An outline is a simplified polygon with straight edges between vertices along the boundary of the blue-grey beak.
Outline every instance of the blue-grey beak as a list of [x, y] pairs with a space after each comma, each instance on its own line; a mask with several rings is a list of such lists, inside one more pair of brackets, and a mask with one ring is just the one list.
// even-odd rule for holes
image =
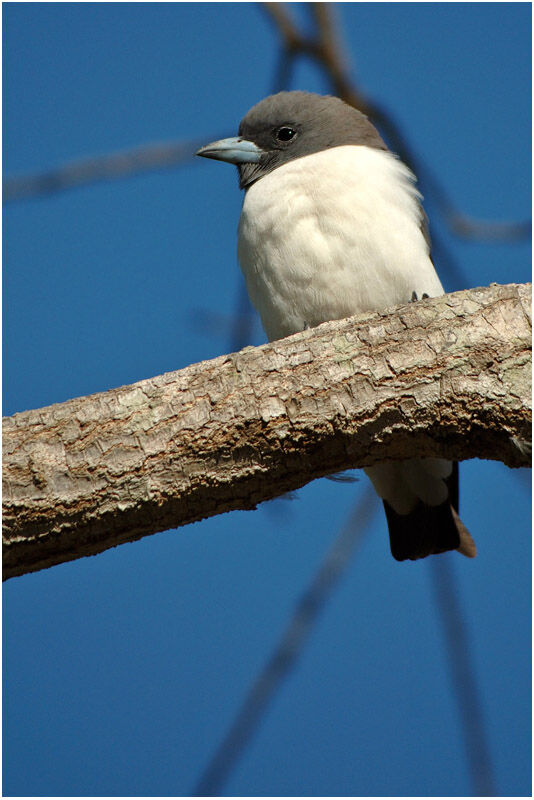
[[235, 164], [258, 163], [263, 152], [257, 145], [250, 141], [239, 137], [231, 137], [216, 141], [203, 147], [197, 151], [196, 155], [208, 158], [224, 161]]

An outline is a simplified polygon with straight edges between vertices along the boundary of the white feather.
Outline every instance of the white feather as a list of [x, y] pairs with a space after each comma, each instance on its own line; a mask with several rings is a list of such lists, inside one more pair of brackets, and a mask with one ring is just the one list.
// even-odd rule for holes
[[252, 301], [259, 312], [269, 340], [280, 338], [331, 319], [336, 319], [409, 301], [414, 291], [434, 296], [444, 292], [429, 257], [428, 246], [420, 229], [421, 213], [413, 175], [392, 153], [362, 146], [341, 146], [296, 159], [276, 169], [251, 186], [245, 196], [238, 232], [238, 255]]

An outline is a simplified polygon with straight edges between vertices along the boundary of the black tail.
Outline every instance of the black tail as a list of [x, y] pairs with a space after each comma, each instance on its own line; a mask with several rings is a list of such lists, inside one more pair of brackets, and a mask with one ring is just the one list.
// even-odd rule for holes
[[387, 501], [383, 501], [389, 530], [391, 553], [396, 560], [415, 560], [429, 555], [442, 553], [451, 550], [456, 550], [469, 557], [476, 556], [476, 547], [472, 538], [458, 516], [458, 465], [455, 461], [451, 475], [446, 481], [450, 496], [445, 502], [437, 506], [427, 506], [420, 501], [409, 514], [398, 514]]

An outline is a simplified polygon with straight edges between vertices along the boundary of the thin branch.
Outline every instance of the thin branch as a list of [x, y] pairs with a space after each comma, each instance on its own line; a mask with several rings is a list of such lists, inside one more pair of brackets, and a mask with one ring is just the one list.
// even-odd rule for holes
[[368, 487], [355, 505], [349, 517], [311, 583], [299, 600], [287, 627], [263, 669], [255, 680], [227, 733], [205, 770], [193, 792], [193, 796], [219, 796], [223, 787], [243, 751], [250, 741], [274, 696], [297, 663], [316, 621], [345, 570], [356, 547], [361, 543], [362, 537], [378, 507], [375, 493]]
[[4, 419], [4, 577], [9, 577], [101, 551], [112, 546], [233, 509], [248, 509], [324, 475], [394, 459], [438, 456], [457, 460], [474, 457], [497, 459], [513, 467], [530, 464], [526, 443], [531, 441], [530, 380], [530, 286], [493, 285], [329, 323], [291, 337], [117, 389]]
[[24, 176], [6, 178], [3, 183], [3, 201], [8, 202], [46, 195], [101, 181], [120, 179], [139, 173], [167, 169], [179, 166], [193, 158], [196, 151], [204, 141], [174, 142], [148, 144], [135, 148], [95, 157], [77, 160], [45, 172]]
[[337, 39], [334, 34], [334, 25], [328, 4], [322, 3], [315, 3], [311, 4], [318, 27], [318, 34], [316, 38], [311, 38], [299, 31], [284, 4], [275, 2], [264, 2], [263, 6], [279, 31], [287, 51], [296, 54], [307, 55], [316, 61], [323, 68], [330, 79], [336, 94], [347, 102], [366, 113], [367, 105], [366, 100], [350, 82], [345, 60], [341, 55], [341, 50]]
[[518, 222], [479, 220], [460, 213], [449, 206], [449, 211], [442, 203], [442, 210], [453, 233], [468, 239], [491, 241], [510, 241], [527, 240], [531, 238], [532, 230], [532, 224], [530, 220]]
[[465, 615], [462, 611], [458, 597], [458, 588], [454, 580], [453, 564], [448, 555], [442, 558], [430, 560], [433, 580], [433, 584], [443, 625], [455, 694], [458, 702], [458, 710], [462, 723], [461, 727], [464, 734], [468, 765], [473, 787], [473, 795], [487, 797], [496, 796], [492, 761], [484, 723], [484, 717], [478, 684], [470, 650], [470, 640], [466, 628]]
[[271, 17], [278, 29], [284, 41], [284, 45], [287, 50], [305, 50], [308, 46], [312, 47], [313, 43], [302, 36], [294, 24], [291, 18], [287, 4], [276, 2], [265, 2], [262, 5]]
[[[336, 94], [366, 114], [382, 131], [394, 150], [431, 189], [441, 212], [452, 231], [459, 236], [494, 241], [515, 241], [531, 238], [531, 221], [510, 222], [477, 220], [457, 211], [432, 171], [409, 150], [397, 124], [389, 114], [366, 98], [351, 82], [346, 60], [342, 50], [329, 3], [311, 3], [319, 37], [313, 39], [299, 33], [283, 3], [268, 2], [263, 5], [280, 32], [284, 46], [279, 62], [277, 84], [288, 85], [295, 58], [300, 54], [313, 58], [325, 71]], [[134, 149], [76, 161], [44, 172], [21, 176], [7, 177], [3, 183], [3, 203], [44, 196], [101, 181], [119, 179], [139, 173], [176, 167], [191, 159], [203, 141], [147, 144]]]
[[316, 38], [301, 34], [283, 3], [266, 2], [262, 4], [277, 28], [287, 51], [294, 58], [298, 53], [314, 59], [329, 78], [335, 94], [367, 115], [383, 133], [392, 148], [412, 170], [434, 195], [435, 202], [452, 232], [461, 237], [494, 241], [513, 241], [529, 239], [531, 235], [531, 221], [510, 222], [479, 220], [461, 213], [455, 207], [445, 189], [430, 168], [414, 155], [394, 118], [376, 103], [368, 99], [353, 83], [347, 66], [348, 61], [343, 51], [333, 18], [332, 4], [319, 2], [310, 4], [316, 23]]

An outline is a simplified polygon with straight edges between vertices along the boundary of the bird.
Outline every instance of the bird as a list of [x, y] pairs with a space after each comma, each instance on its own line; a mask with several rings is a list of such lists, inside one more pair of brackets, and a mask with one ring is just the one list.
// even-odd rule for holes
[[[270, 342], [333, 320], [445, 293], [430, 255], [428, 226], [414, 174], [387, 146], [367, 116], [338, 97], [294, 90], [272, 94], [253, 106], [241, 120], [237, 136], [219, 140], [198, 149], [197, 156], [236, 164], [244, 197], [238, 228], [238, 257], [252, 304], [258, 312]], [[364, 470], [383, 503], [388, 527], [391, 553], [397, 561], [415, 560], [454, 549], [471, 558], [477, 553], [474, 541], [458, 515], [458, 463], [441, 458], [417, 458], [379, 463]]]

